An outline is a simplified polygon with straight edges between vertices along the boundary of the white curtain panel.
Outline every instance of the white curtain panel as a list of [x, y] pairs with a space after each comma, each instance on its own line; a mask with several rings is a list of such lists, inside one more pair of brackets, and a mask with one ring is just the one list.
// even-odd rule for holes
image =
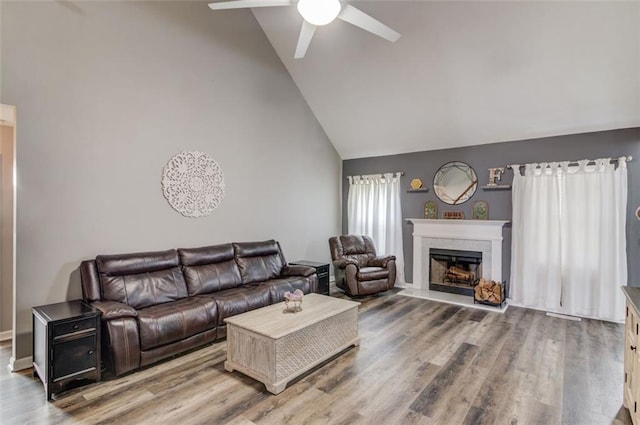
[[515, 166], [512, 193], [513, 198], [512, 251], [510, 296], [515, 303], [525, 306], [553, 310], [558, 309], [561, 292], [560, 217], [560, 189], [557, 176], [552, 170], [556, 170], [557, 164], [552, 164], [548, 169], [544, 163], [539, 169], [535, 164], [527, 164], [524, 171], [525, 175], [522, 177]]
[[625, 159], [620, 159], [617, 167], [606, 158], [596, 160], [594, 165], [588, 165], [589, 161], [579, 161], [577, 166], [569, 166], [568, 162], [526, 165], [522, 176], [515, 166], [513, 186], [513, 218], [511, 284], [511, 299], [515, 304], [573, 315], [616, 321], [624, 320], [624, 297], [619, 287], [627, 284], [626, 241], [627, 169]]
[[400, 173], [387, 173], [382, 175], [350, 176], [347, 206], [348, 233], [370, 236], [374, 241], [378, 255], [396, 255], [397, 283], [405, 283], [402, 229], [402, 215], [400, 199]]
[[624, 296], [619, 286], [627, 285], [626, 236], [627, 178], [626, 161], [620, 160], [617, 168], [607, 159], [599, 159], [594, 166], [587, 166], [588, 161], [580, 161], [578, 167], [562, 167], [566, 192], [563, 197], [562, 231], [563, 249], [563, 285], [562, 302], [563, 310], [570, 314], [619, 321], [624, 320]]

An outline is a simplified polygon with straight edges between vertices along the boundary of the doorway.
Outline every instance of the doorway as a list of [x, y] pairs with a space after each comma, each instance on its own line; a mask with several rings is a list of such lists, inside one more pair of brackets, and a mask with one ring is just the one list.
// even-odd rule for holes
[[0, 104], [0, 341], [12, 339], [13, 325], [15, 266], [15, 158], [16, 138], [16, 110], [15, 106]]

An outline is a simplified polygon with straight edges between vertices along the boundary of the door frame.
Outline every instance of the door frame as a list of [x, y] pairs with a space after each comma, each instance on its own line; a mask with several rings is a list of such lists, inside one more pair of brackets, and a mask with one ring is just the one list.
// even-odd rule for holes
[[[12, 177], [12, 216], [10, 225], [12, 229], [12, 240], [10, 249], [12, 257], [11, 267], [12, 307], [12, 327], [10, 331], [10, 338], [5, 335], [0, 335], [0, 340], [5, 340], [10, 339], [15, 341], [16, 335], [16, 242], [16, 197], [17, 193], [16, 176], [16, 151], [17, 129], [17, 107], [12, 105], [0, 104], [0, 124], [8, 126], [13, 128], [12, 153], [11, 163]], [[12, 361], [15, 357], [15, 346], [13, 343], [12, 354]], [[6, 225], [3, 219], [2, 226]], [[1, 255], [5, 255], [4, 249]]]

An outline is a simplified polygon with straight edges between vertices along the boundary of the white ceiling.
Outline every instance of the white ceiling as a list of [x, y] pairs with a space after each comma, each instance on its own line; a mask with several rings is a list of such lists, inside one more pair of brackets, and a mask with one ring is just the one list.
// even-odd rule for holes
[[302, 20], [294, 6], [253, 9], [253, 13], [332, 142], [343, 159], [384, 155], [636, 126], [640, 126], [640, 2], [489, 2], [353, 1], [353, 5], [400, 32], [403, 36], [397, 43], [390, 43], [339, 20], [317, 30], [304, 59], [292, 59]]

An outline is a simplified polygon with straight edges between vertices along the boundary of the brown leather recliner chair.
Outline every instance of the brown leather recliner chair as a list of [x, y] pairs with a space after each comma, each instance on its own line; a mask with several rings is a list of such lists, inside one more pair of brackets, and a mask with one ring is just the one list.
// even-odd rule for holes
[[329, 243], [334, 269], [336, 286], [342, 289], [350, 296], [370, 295], [389, 290], [394, 287], [396, 279], [396, 259], [395, 255], [377, 256], [373, 241], [369, 236], [351, 235], [330, 237]]

